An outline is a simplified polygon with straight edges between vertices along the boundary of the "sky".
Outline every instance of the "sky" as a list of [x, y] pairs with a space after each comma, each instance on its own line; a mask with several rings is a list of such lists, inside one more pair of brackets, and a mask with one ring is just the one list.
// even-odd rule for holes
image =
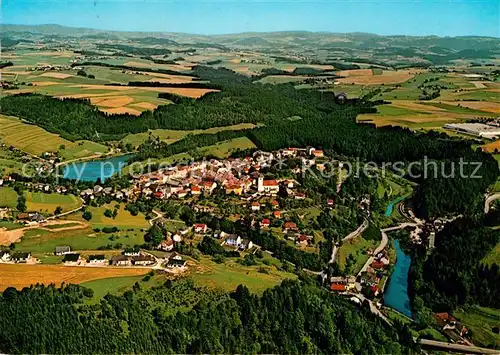
[[410, 0], [400, 1], [388, 0], [382, 1], [366, 0], [362, 1], [340, 0], [321, 1], [281, 0], [276, 1], [238, 0], [213, 1], [203, 0], [192, 1], [144, 0], [1, 0], [2, 20], [4, 24], [56, 24], [74, 27], [84, 27], [108, 30], [178, 32], [202, 34], [217, 34], [297, 30], [340, 32], [366, 32], [384, 35], [428, 35], [451, 36], [476, 35], [500, 37], [500, 0]]

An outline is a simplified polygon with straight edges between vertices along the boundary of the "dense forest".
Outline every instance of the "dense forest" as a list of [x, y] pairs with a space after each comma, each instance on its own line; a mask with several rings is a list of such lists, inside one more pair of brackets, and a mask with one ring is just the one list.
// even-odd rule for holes
[[18, 291], [12, 288], [6, 289], [0, 297], [0, 353], [79, 353], [83, 354], [110, 353], [232, 353], [333, 354], [343, 353], [362, 354], [408, 354], [417, 352], [407, 327], [399, 325], [395, 328], [391, 328], [370, 312], [364, 304], [360, 309], [346, 300], [312, 284], [294, 281], [284, 281], [281, 285], [267, 291], [261, 296], [252, 295], [245, 286], [239, 286], [232, 294], [225, 294], [195, 287], [190, 280], [166, 281], [163, 285], [144, 291], [139, 283], [122, 296], [106, 295], [100, 303], [89, 305], [84, 302], [93, 295], [91, 290], [75, 285], [67, 285], [59, 289], [52, 286], [34, 286]]
[[495, 264], [491, 266], [484, 265], [480, 262], [494, 247], [500, 240], [500, 234], [496, 231], [482, 226], [480, 222], [467, 219], [460, 219], [447, 225], [444, 230], [436, 235], [435, 248], [427, 258], [427, 249], [422, 245], [416, 245], [411, 249], [412, 261], [409, 275], [410, 289], [415, 309], [420, 309], [424, 305], [436, 311], [449, 311], [465, 304], [477, 304], [489, 307], [500, 308], [500, 273], [499, 266]]

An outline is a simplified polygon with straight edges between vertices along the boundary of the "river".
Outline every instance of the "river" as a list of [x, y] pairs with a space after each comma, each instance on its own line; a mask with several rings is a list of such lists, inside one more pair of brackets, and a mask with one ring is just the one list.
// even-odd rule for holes
[[85, 181], [96, 181], [100, 178], [102, 182], [121, 170], [126, 165], [128, 160], [132, 157], [132, 154], [125, 155], [117, 156], [104, 159], [75, 162], [64, 165], [63, 176], [64, 178]]
[[[398, 311], [411, 318], [412, 314], [410, 306], [410, 302], [408, 294], [408, 274], [411, 262], [411, 257], [403, 252], [400, 246], [399, 240], [395, 240], [394, 244], [397, 258], [394, 270], [388, 282], [384, 295], [384, 304]], [[384, 215], [389, 216], [392, 214], [394, 205], [398, 203], [404, 199], [404, 197], [400, 197], [388, 205]]]

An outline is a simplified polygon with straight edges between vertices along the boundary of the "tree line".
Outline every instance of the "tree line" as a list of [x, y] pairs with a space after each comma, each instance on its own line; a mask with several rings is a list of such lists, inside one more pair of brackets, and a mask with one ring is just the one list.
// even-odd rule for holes
[[84, 304], [93, 294], [92, 290], [76, 285], [65, 285], [59, 289], [54, 286], [34, 286], [18, 291], [8, 287], [0, 297], [0, 351], [7, 353], [70, 353], [93, 354], [126, 353], [267, 353], [307, 354], [318, 353], [331, 354], [342, 353], [365, 354], [409, 354], [417, 351], [407, 327], [391, 328], [370, 312], [367, 306], [359, 307], [340, 297], [305, 281], [285, 281], [279, 286], [266, 290], [262, 296], [253, 295], [245, 286], [238, 286], [234, 292], [226, 294], [198, 288], [189, 280], [175, 282], [167, 281], [162, 285], [146, 290], [138, 282], [122, 296], [107, 295], [97, 304]]

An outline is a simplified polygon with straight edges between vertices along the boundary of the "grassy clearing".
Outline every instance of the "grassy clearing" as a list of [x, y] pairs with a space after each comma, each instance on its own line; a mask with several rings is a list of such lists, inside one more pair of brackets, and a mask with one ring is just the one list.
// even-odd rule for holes
[[402, 116], [418, 114], [427, 114], [424, 112], [416, 111], [400, 107], [393, 106], [389, 105], [381, 105], [377, 107], [377, 114], [383, 116]]
[[9, 221], [0, 221], [0, 229], [4, 228], [8, 230], [12, 230], [17, 229], [22, 227], [22, 225], [18, 223]]
[[84, 229], [80, 229], [61, 231], [51, 231], [39, 229], [32, 229], [26, 232], [19, 243], [16, 243], [16, 250], [37, 253], [53, 253], [56, 247], [66, 245], [70, 246], [74, 250], [97, 250], [99, 247], [108, 246], [112, 247], [118, 244], [120, 248], [130, 246], [139, 245], [144, 243], [144, 233], [138, 229], [124, 230], [110, 234], [99, 232], [95, 232], [89, 227]]
[[48, 213], [54, 213], [55, 209], [59, 206], [62, 208], [63, 212], [66, 212], [80, 207], [82, 203], [80, 199], [75, 196], [70, 194], [69, 195], [55, 194], [57, 193], [48, 194], [40, 192], [25, 192], [27, 211], [35, 212]]
[[485, 258], [483, 258], [482, 263], [486, 264], [487, 265], [491, 265], [495, 263], [498, 265], [500, 265], [500, 243], [499, 243], [489, 252]]
[[472, 339], [475, 344], [484, 347], [489, 347], [500, 348], [500, 335], [493, 333], [492, 328], [495, 327], [500, 327], [500, 310], [478, 306], [458, 310], [452, 313], [454, 316], [465, 324], [472, 332]]
[[160, 140], [170, 143], [183, 139], [186, 135], [191, 134], [195, 135], [198, 134], [212, 134], [223, 131], [230, 130], [236, 130], [251, 129], [256, 127], [256, 125], [249, 123], [243, 123], [235, 125], [222, 127], [217, 127], [204, 130], [193, 130], [189, 131], [181, 130], [171, 130], [161, 129], [151, 130], [148, 132], [135, 134], [131, 134], [125, 137], [122, 141], [124, 143], [130, 143], [134, 146], [138, 146], [142, 143], [147, 140], [150, 135], [156, 137], [160, 138]]
[[117, 295], [121, 295], [128, 290], [130, 290], [135, 283], [139, 283], [143, 289], [147, 289], [157, 285], [166, 279], [164, 277], [157, 275], [152, 277], [147, 281], [143, 281], [145, 275], [138, 275], [134, 276], [128, 276], [108, 278], [90, 281], [83, 283], [80, 285], [91, 289], [95, 292], [92, 299], [86, 301], [86, 303], [93, 304], [99, 302], [102, 298], [108, 294]]
[[18, 195], [15, 190], [9, 187], [0, 187], [0, 207], [4, 207], [15, 208], [17, 204], [17, 201]]
[[[110, 203], [112, 204], [107, 204], [100, 207], [94, 207], [90, 206], [86, 209], [92, 213], [92, 218], [90, 222], [94, 228], [112, 227], [115, 226], [121, 229], [138, 228], [148, 228], [149, 224], [144, 215], [140, 213], [136, 216], [132, 216], [129, 211], [125, 210], [125, 204]], [[115, 219], [104, 216], [106, 209], [114, 210], [116, 205], [119, 205], [118, 212]], [[80, 214], [78, 211], [77, 213], [68, 217], [67, 219], [84, 221]]]
[[340, 267], [345, 270], [348, 263], [348, 259], [349, 255], [354, 255], [355, 260], [349, 269], [351, 274], [356, 274], [362, 267], [369, 257], [366, 251], [370, 248], [373, 249], [378, 245], [379, 241], [367, 240], [360, 236], [350, 241], [343, 243], [339, 249], [337, 255], [337, 261]]
[[238, 285], [243, 284], [247, 286], [252, 293], [261, 294], [267, 289], [277, 285], [287, 278], [297, 278], [294, 274], [278, 271], [274, 266], [264, 266], [270, 273], [263, 273], [259, 272], [260, 266], [253, 266], [249, 267], [243, 266], [233, 260], [228, 260], [222, 264], [217, 264], [206, 257], [202, 257], [199, 263], [199, 268], [191, 276], [197, 285], [213, 288], [220, 289], [226, 292], [235, 290]]
[[203, 147], [198, 149], [198, 153], [203, 156], [211, 155], [221, 159], [226, 158], [230, 156], [232, 152], [239, 150], [251, 149], [256, 147], [252, 141], [246, 137], [240, 137], [231, 140], [220, 142], [214, 145]]

